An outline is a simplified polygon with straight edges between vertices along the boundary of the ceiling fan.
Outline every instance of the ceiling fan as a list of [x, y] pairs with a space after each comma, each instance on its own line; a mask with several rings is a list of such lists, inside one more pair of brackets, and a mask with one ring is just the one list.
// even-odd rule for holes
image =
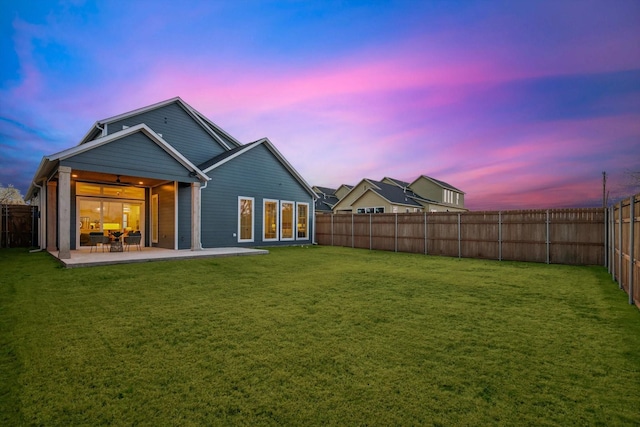
[[123, 181], [121, 179], [121, 175], [116, 175], [116, 178], [115, 183], [117, 184], [130, 185], [134, 185], [134, 183], [133, 182], [129, 182]]

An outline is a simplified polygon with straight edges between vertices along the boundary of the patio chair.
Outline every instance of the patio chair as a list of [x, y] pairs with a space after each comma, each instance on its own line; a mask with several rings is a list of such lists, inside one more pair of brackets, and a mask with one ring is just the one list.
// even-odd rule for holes
[[129, 252], [131, 244], [132, 245], [136, 245], [137, 246], [137, 250], [141, 251], [141, 233], [139, 232], [130, 232], [125, 238], [124, 236], [125, 250]]
[[104, 252], [106, 245], [110, 243], [110, 239], [101, 232], [91, 232], [89, 236], [90, 240], [89, 245], [90, 243], [90, 254], [95, 247], [97, 253], [98, 246], [99, 244], [102, 248], [103, 253]]

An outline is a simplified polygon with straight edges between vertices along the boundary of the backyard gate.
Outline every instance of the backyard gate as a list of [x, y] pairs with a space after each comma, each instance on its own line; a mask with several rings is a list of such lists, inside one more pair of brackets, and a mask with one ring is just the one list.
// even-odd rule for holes
[[0, 248], [30, 247], [38, 245], [38, 222], [39, 212], [37, 206], [21, 205], [0, 205], [1, 219]]

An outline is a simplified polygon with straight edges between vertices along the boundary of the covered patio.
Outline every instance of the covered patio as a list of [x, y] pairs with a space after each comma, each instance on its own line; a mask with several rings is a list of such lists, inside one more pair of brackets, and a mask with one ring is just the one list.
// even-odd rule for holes
[[71, 250], [71, 258], [59, 258], [59, 251], [47, 251], [53, 256], [64, 266], [68, 268], [86, 267], [108, 265], [185, 259], [208, 258], [239, 256], [264, 255], [269, 254], [269, 250], [233, 247], [204, 249], [198, 251], [194, 251], [189, 249], [181, 250], [174, 250], [151, 247], [145, 247], [140, 251], [112, 252], [90, 252], [89, 248], [77, 250]]

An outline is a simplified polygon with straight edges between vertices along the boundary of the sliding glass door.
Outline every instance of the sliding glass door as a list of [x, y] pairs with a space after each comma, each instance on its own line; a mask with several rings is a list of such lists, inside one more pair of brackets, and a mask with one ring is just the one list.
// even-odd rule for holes
[[100, 199], [77, 197], [77, 213], [79, 220], [79, 231], [77, 237], [76, 247], [88, 246], [90, 241], [89, 234], [93, 232], [102, 232], [105, 236], [112, 232], [118, 231], [126, 234], [130, 232], [139, 232], [143, 233], [142, 243], [144, 240], [144, 202], [140, 201], [128, 201], [109, 199]]

